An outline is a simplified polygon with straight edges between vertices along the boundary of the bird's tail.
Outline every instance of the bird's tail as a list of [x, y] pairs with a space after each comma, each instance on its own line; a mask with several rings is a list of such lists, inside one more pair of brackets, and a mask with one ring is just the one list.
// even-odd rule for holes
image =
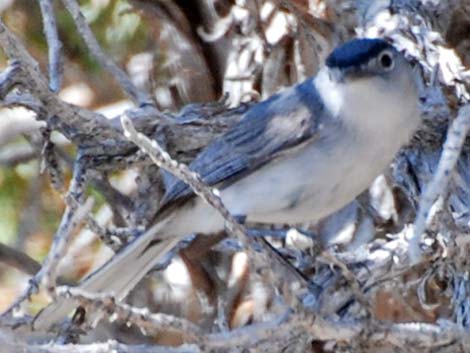
[[[146, 233], [141, 235], [125, 248], [114, 256], [101, 267], [84, 279], [77, 287], [91, 293], [108, 293], [114, 296], [118, 300], [122, 300], [137, 284], [162, 258], [179, 241], [179, 237], [168, 238], [161, 240], [156, 240], [155, 234], [162, 229], [157, 225], [148, 230]], [[33, 323], [33, 329], [38, 330], [44, 330], [48, 328], [65, 317], [76, 307], [76, 303], [72, 300], [63, 298], [59, 298], [42, 310], [36, 317]]]

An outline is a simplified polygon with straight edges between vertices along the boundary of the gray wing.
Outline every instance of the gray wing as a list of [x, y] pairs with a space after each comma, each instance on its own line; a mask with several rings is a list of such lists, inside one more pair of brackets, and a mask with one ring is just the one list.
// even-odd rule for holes
[[[319, 121], [326, 116], [325, 109], [311, 79], [308, 80], [255, 105], [249, 109], [241, 120], [226, 133], [207, 146], [190, 165], [191, 169], [199, 174], [204, 182], [208, 185], [214, 185], [222, 183], [222, 187], [229, 185], [243, 176], [257, 169], [278, 156], [280, 152], [288, 150], [312, 138], [318, 130]], [[162, 201], [162, 207], [179, 200], [188, 198], [194, 192], [183, 182], [173, 177], [169, 180], [167, 191]]]

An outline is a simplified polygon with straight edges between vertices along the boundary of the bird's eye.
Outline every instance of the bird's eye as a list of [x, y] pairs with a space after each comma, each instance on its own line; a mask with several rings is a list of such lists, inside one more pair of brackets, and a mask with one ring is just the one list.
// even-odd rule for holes
[[378, 57], [378, 62], [381, 68], [385, 70], [385, 71], [389, 71], [393, 69], [395, 64], [393, 54], [390, 50], [384, 50]]

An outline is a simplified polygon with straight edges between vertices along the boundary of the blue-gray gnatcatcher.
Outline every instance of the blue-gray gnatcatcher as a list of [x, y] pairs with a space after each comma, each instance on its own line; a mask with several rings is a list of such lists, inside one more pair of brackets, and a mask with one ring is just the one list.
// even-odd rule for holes
[[[224, 203], [233, 215], [245, 216], [248, 222], [292, 224], [314, 222], [336, 211], [354, 199], [386, 168], [402, 145], [407, 142], [419, 123], [418, 96], [414, 73], [404, 58], [393, 46], [380, 39], [355, 39], [337, 48], [329, 55], [324, 66], [316, 76], [283, 91], [255, 105], [247, 111], [241, 121], [202, 151], [190, 166], [207, 184], [217, 186]], [[81, 282], [78, 287], [91, 292], [108, 293], [121, 300], [171, 248], [189, 233], [215, 233], [224, 229], [224, 221], [216, 211], [194, 195], [187, 185], [175, 179], [170, 183], [154, 225], [100, 268]], [[60, 299], [43, 310], [35, 320], [34, 328], [46, 328], [68, 314], [75, 307], [70, 300]]]

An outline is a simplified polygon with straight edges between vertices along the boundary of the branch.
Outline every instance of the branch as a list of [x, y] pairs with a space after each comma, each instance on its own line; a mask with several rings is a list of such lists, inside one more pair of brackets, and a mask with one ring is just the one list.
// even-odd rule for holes
[[[126, 137], [133, 142], [149, 155], [153, 162], [162, 168], [170, 172], [190, 186], [194, 192], [210, 205], [223, 217], [227, 231], [238, 239], [242, 245], [243, 249], [248, 254], [250, 261], [254, 263], [257, 268], [262, 270], [272, 281], [278, 287], [287, 287], [282, 285], [286, 279], [283, 275], [293, 278], [298, 282], [304, 290], [308, 290], [308, 284], [304, 278], [263, 239], [258, 243], [256, 243], [254, 238], [249, 237], [247, 229], [236, 220], [222, 202], [217, 189], [212, 189], [203, 183], [199, 175], [190, 170], [188, 166], [172, 159], [169, 155], [155, 140], [151, 140], [144, 135], [137, 132], [134, 127], [130, 119], [124, 114], [121, 118], [123, 128]], [[294, 293], [289, 293], [289, 301], [296, 303], [296, 309], [302, 311], [303, 307]], [[255, 252], [253, 248], [254, 244], [260, 244], [265, 251], [260, 254]]]
[[[100, 152], [109, 154], [113, 152], [112, 146], [102, 146], [103, 139], [109, 139], [115, 141], [117, 146], [122, 139], [121, 135], [110, 126], [110, 122], [103, 116], [99, 114], [64, 102], [55, 94], [50, 91], [47, 81], [41, 72], [38, 62], [30, 55], [26, 49], [9, 29], [5, 26], [4, 22], [0, 19], [0, 45], [9, 58], [16, 61], [21, 68], [16, 77], [16, 84], [21, 84], [37, 99], [42, 103], [42, 111], [48, 114], [44, 116], [39, 116], [36, 118], [49, 118], [48, 122], [52, 128], [56, 128], [78, 146], [87, 147], [94, 147], [96, 152]], [[123, 145], [113, 147], [122, 149]]]
[[130, 80], [124, 71], [115, 64], [102, 50], [92, 31], [87, 23], [85, 18], [81, 12], [79, 6], [75, 0], [62, 0], [62, 1], [74, 20], [77, 29], [91, 53], [99, 63], [102, 66], [115, 78], [128, 96], [140, 106], [152, 104], [152, 101], [148, 94], [140, 91]]
[[[57, 273], [58, 265], [65, 253], [70, 242], [72, 234], [80, 222], [84, 220], [91, 211], [94, 199], [90, 198], [82, 204], [78, 204], [84, 187], [81, 172], [84, 172], [79, 170], [79, 174], [75, 173], [69, 190], [67, 206], [62, 218], [47, 258], [41, 270], [34, 279], [37, 284], [42, 283], [48, 291], [50, 295], [54, 296], [54, 289], [58, 275]], [[69, 200], [74, 197], [75, 199]]]
[[437, 168], [432, 180], [421, 197], [418, 213], [415, 222], [415, 228], [413, 236], [410, 241], [410, 245], [409, 250], [412, 263], [416, 263], [420, 261], [422, 254], [420, 247], [421, 236], [425, 230], [427, 224], [430, 220], [431, 216], [430, 211], [435, 201], [438, 197], [443, 195], [451, 177], [458, 160], [468, 132], [470, 129], [470, 105], [464, 105], [459, 111], [457, 118], [451, 124], [448, 129], [447, 136]]
[[57, 27], [53, 5], [52, 0], [39, 0], [43, 22], [45, 36], [48, 44], [49, 68], [49, 86], [52, 92], [56, 92], [60, 89], [62, 78], [62, 56], [61, 58], [62, 45], [58, 36]]
[[[33, 293], [37, 292], [38, 284], [44, 284], [50, 295], [55, 296], [54, 290], [58, 276], [57, 271], [58, 265], [66, 250], [73, 231], [81, 220], [90, 212], [93, 205], [91, 197], [82, 205], [76, 205], [75, 203], [68, 205], [63, 215], [58, 229], [55, 235], [51, 249], [45, 262], [40, 271], [36, 273], [34, 278], [30, 281], [28, 286], [23, 292], [10, 306], [1, 316], [5, 316], [11, 313], [26, 300], [28, 300]], [[81, 185], [76, 181], [72, 181], [70, 191], [81, 192]]]
[[107, 353], [111, 352], [122, 353], [199, 353], [202, 351], [195, 345], [183, 345], [179, 347], [167, 347], [151, 345], [128, 345], [112, 340], [108, 340], [107, 342], [87, 344], [61, 344], [43, 343], [41, 344], [27, 343], [19, 339], [13, 334], [6, 334], [0, 330], [0, 345], [5, 352], [43, 353]]
[[114, 298], [108, 295], [96, 294], [88, 293], [79, 289], [65, 286], [57, 288], [56, 292], [58, 296], [73, 300], [81, 305], [93, 308], [89, 312], [96, 314], [98, 309], [102, 314], [106, 313], [108, 318], [113, 321], [117, 319], [126, 323], [132, 323], [144, 333], [150, 335], [154, 335], [160, 331], [171, 331], [180, 334], [188, 340], [203, 344], [204, 342], [201, 331], [197, 326], [187, 320], [170, 315], [159, 313], [150, 313], [148, 309], [142, 309], [133, 307], [123, 303], [116, 302]]
[[29, 275], [33, 276], [40, 270], [41, 266], [38, 262], [33, 259], [26, 254], [10, 247], [4, 244], [0, 243], [0, 261], [21, 271]]

